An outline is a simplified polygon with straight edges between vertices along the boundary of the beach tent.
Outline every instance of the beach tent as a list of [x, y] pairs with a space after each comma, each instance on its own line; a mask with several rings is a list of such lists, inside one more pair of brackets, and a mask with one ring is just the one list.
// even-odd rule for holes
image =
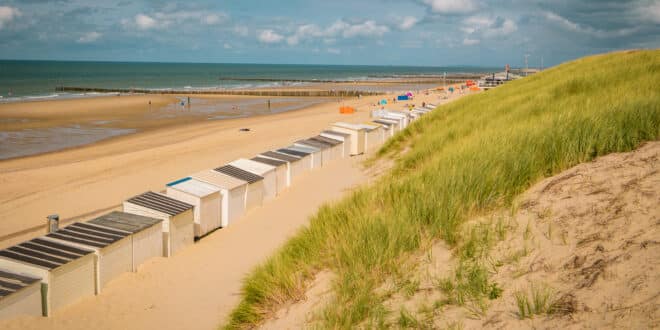
[[59, 243], [83, 249], [93, 250], [96, 254], [95, 265], [95, 272], [96, 294], [100, 293], [103, 287], [111, 280], [123, 273], [132, 271], [132, 246], [130, 237], [130, 233], [92, 225], [85, 223], [75, 222], [75, 223], [48, 234], [43, 238]]
[[397, 100], [400, 101], [402, 101], [409, 100], [409, 96], [407, 95], [399, 95], [398, 97], [397, 95]]
[[240, 158], [227, 164], [235, 167], [255, 174], [263, 178], [263, 200], [266, 201], [270, 200], [277, 196], [277, 195], [280, 190], [277, 185], [277, 177], [276, 168], [273, 166], [243, 158]]
[[221, 227], [222, 221], [221, 199], [222, 201], [221, 191], [219, 187], [188, 177], [171, 182], [166, 185], [166, 195], [194, 206], [193, 212], [194, 226], [194, 234], [196, 238], [202, 237], [212, 231]]
[[244, 206], [246, 212], [254, 208], [262, 205], [264, 197], [264, 178], [256, 174], [231, 165], [225, 165], [214, 169], [214, 171], [228, 175], [247, 183], [247, 189], [244, 201], [245, 201]]
[[334, 158], [334, 154], [332, 149], [332, 145], [323, 142], [317, 141], [310, 139], [305, 139], [294, 142], [294, 145], [298, 146], [314, 148], [319, 149], [321, 152], [322, 165], [330, 163]]
[[309, 154], [311, 158], [311, 168], [314, 169], [322, 167], [323, 162], [321, 149], [309, 146], [299, 145], [294, 144], [285, 148], [294, 151], [305, 152]]
[[4, 320], [19, 316], [42, 316], [41, 283], [41, 279], [25, 274], [21, 274], [12, 272], [6, 269], [0, 268], [0, 320]]
[[381, 125], [373, 123], [375, 124], [359, 124], [357, 125], [365, 130], [365, 151], [370, 151], [376, 148], [381, 145], [384, 140], [383, 132]]
[[365, 152], [364, 148], [365, 144], [365, 137], [366, 129], [358, 125], [347, 123], [342, 122], [338, 122], [331, 125], [331, 130], [343, 133], [351, 134], [351, 142], [350, 155], [356, 155], [361, 154]]
[[343, 114], [352, 114], [356, 112], [355, 108], [348, 106], [341, 106], [340, 109], [340, 113]]
[[388, 104], [387, 100], [385, 99], [381, 99], [379, 103], [380, 105], [384, 105]]
[[413, 96], [413, 93], [411, 92], [407, 92], [406, 95], [407, 96], [410, 98], [414, 97]]
[[261, 154], [257, 157], [271, 159], [284, 162], [286, 163], [287, 172], [286, 181], [287, 186], [291, 186], [291, 185], [295, 178], [302, 174], [305, 170], [301, 158], [294, 156], [281, 153], [274, 151], [268, 151]]
[[247, 182], [231, 176], [212, 170], [205, 170], [191, 175], [192, 178], [215, 186], [219, 188], [221, 192], [221, 227], [226, 227], [238, 220], [245, 212], [248, 187]]
[[330, 145], [330, 149], [332, 154], [332, 159], [339, 159], [344, 157], [343, 150], [343, 141], [319, 135], [316, 136], [312, 137], [311, 136], [310, 140], [321, 142]]
[[311, 152], [307, 152], [298, 150], [294, 150], [289, 148], [281, 148], [276, 150], [276, 152], [291, 156], [300, 158], [301, 165], [302, 171], [308, 171], [312, 169], [312, 156]]
[[123, 211], [128, 213], [151, 217], [163, 220], [162, 224], [163, 240], [163, 257], [170, 257], [178, 251], [186, 246], [193, 244], [194, 240], [194, 224], [193, 205], [178, 200], [159, 193], [149, 191], [133, 197], [123, 202]]
[[277, 190], [278, 194], [282, 191], [289, 186], [289, 182], [288, 163], [284, 161], [259, 156], [255, 156], [249, 160], [271, 166], [275, 168], [275, 173]]
[[50, 316], [52, 312], [67, 306], [85, 297], [93, 296], [96, 291], [95, 261], [96, 257], [92, 249], [84, 249], [58, 243], [42, 238], [36, 238], [0, 251], [0, 268], [13, 273], [24, 274], [32, 277], [41, 279], [41, 287], [42, 315]]
[[340, 132], [332, 130], [325, 130], [320, 133], [320, 136], [341, 141], [343, 142], [342, 146], [343, 148], [342, 153], [342, 157], [348, 157], [351, 152], [351, 134], [347, 133]]
[[147, 217], [118, 211], [114, 211], [86, 222], [92, 225], [130, 233], [130, 237], [132, 249], [131, 258], [131, 271], [136, 272], [139, 266], [149, 259], [162, 256], [162, 223], [162, 219]]

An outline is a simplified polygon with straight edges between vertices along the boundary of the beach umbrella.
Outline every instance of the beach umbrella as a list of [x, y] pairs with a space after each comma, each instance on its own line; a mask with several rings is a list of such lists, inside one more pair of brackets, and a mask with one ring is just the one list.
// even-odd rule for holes
[[380, 99], [380, 104], [382, 105], [386, 105], [388, 103], [386, 99], [382, 99], [381, 101]]
[[409, 97], [412, 97], [413, 95], [413, 93], [412, 92], [408, 92], [406, 95]]

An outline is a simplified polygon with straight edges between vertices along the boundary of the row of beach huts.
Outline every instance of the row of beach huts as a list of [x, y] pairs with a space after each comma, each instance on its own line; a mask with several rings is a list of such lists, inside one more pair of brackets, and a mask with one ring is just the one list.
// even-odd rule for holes
[[245, 213], [272, 199], [294, 183], [302, 173], [322, 167], [336, 159], [357, 155], [376, 148], [412, 121], [434, 109], [435, 105], [428, 105], [424, 108], [407, 111], [376, 110], [372, 112], [372, 122], [361, 124], [338, 122], [316, 136], [297, 141], [287, 147], [263, 152], [251, 158], [241, 158], [216, 168], [202, 171], [166, 184], [164, 192], [146, 192], [123, 201], [123, 211], [115, 211], [85, 222], [75, 222], [59, 229], [57, 217], [49, 216], [49, 229], [46, 235], [0, 250], [0, 320], [20, 315], [49, 316], [55, 311], [84, 297], [99, 294], [108, 282], [125, 272], [136, 272], [141, 264], [150, 258], [171, 256], [200, 238], [217, 229], [229, 226], [240, 220]]

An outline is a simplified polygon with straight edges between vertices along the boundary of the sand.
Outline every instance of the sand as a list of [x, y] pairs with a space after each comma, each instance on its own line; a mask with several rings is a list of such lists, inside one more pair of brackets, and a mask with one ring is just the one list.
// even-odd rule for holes
[[[76, 220], [85, 220], [118, 207], [124, 199], [147, 190], [162, 190], [165, 183], [204, 169], [213, 168], [237, 158], [249, 157], [259, 152], [288, 145], [295, 140], [315, 135], [334, 121], [367, 122], [372, 105], [382, 97], [365, 97], [346, 101], [341, 104], [357, 107], [358, 112], [351, 115], [338, 114], [339, 103], [327, 103], [301, 110], [265, 116], [210, 122], [206, 121], [168, 125], [74, 149], [0, 162], [0, 233], [4, 235], [1, 248], [41, 234], [45, 231], [44, 217], [51, 213], [60, 213], [63, 224]], [[306, 174], [296, 185], [262, 207], [251, 212], [235, 226], [217, 231], [170, 259], [155, 259], [143, 266], [138, 273], [124, 275], [109, 284], [99, 296], [86, 299], [54, 314], [52, 318], [20, 318], [0, 323], [1, 329], [63, 329], [116, 328], [213, 329], [224, 319], [238, 301], [241, 280], [246, 273], [269, 255], [309, 219], [322, 203], [339, 198], [356, 185], [368, 182], [373, 176], [363, 173], [358, 164], [364, 156], [335, 161], [329, 166]], [[36, 117], [55, 112], [51, 107], [60, 107], [62, 102], [79, 105], [70, 115], [86, 111], [85, 104], [104, 107], [111, 112], [115, 98], [106, 98], [62, 101], [36, 102], [40, 110], [33, 110]], [[423, 101], [440, 103], [438, 94], [415, 99], [417, 105]], [[122, 97], [130, 102], [144, 103], [144, 96]], [[387, 108], [400, 109], [404, 104], [399, 103]], [[251, 132], [238, 132], [243, 127], [251, 128]]]

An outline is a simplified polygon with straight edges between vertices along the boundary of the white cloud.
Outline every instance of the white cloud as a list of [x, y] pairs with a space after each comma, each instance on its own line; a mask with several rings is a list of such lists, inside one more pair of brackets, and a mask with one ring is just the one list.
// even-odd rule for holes
[[79, 43], [91, 43], [99, 39], [102, 35], [101, 33], [94, 31], [86, 33], [80, 37], [77, 41]]
[[203, 16], [202, 21], [204, 24], [209, 25], [215, 25], [220, 23], [226, 19], [226, 18], [227, 17], [216, 14], [208, 14], [210, 15]]
[[0, 29], [4, 28], [5, 25], [11, 22], [17, 17], [22, 16], [22, 14], [20, 10], [16, 8], [7, 6], [0, 6]]
[[224, 49], [231, 49], [233, 48], [231, 44], [227, 43], [224, 43], [223, 46]]
[[[590, 26], [584, 26], [569, 20], [559, 15], [548, 11], [543, 13], [543, 15], [548, 21], [553, 22], [558, 25], [568, 30], [575, 32], [589, 35], [595, 37], [599, 38], [620, 37], [629, 35], [637, 31], [639, 28], [624, 28], [616, 30], [610, 30], [608, 31], [604, 30], [596, 29]], [[660, 4], [658, 7], [660, 8]]]
[[353, 25], [349, 25], [343, 32], [342, 35], [346, 38], [359, 37], [357, 36], [368, 37], [378, 37], [382, 36], [390, 30], [384, 25], [378, 25], [375, 21], [369, 20], [363, 23]]
[[[518, 30], [517, 24], [512, 20], [508, 18], [485, 16], [478, 16], [470, 16], [463, 21], [463, 27], [460, 28], [463, 32], [469, 35], [479, 35], [488, 38], [506, 36]], [[465, 38], [468, 40], [475, 40], [475, 38]]]
[[150, 14], [141, 13], [134, 16], [133, 20], [122, 20], [122, 24], [127, 27], [134, 27], [141, 30], [158, 29], [169, 28], [167, 27], [173, 26], [188, 25], [192, 23], [207, 25], [216, 25], [224, 22], [228, 19], [228, 15], [220, 12], [210, 13], [203, 11], [176, 11], [174, 12], [157, 12]]
[[235, 33], [239, 36], [244, 37], [248, 36], [249, 32], [249, 31], [248, 27], [240, 25], [236, 25], [235, 27], [234, 25], [233, 32]]
[[419, 21], [419, 19], [415, 17], [411, 16], [407, 16], [402, 18], [398, 26], [400, 30], [408, 30], [415, 26]]
[[296, 45], [307, 40], [318, 39], [322, 39], [325, 44], [335, 44], [337, 37], [350, 38], [363, 37], [367, 38], [374, 37], [380, 37], [389, 32], [389, 28], [385, 25], [381, 25], [372, 20], [368, 20], [360, 23], [349, 23], [343, 20], [338, 20], [326, 28], [322, 28], [315, 24], [307, 24], [301, 25], [296, 28], [295, 32], [286, 38], [287, 45]]
[[270, 29], [268, 29], [260, 32], [258, 36], [258, 40], [263, 43], [265, 43], [272, 44], [281, 42], [284, 38], [283, 36]]
[[478, 39], [474, 39], [464, 38], [462, 44], [468, 46], [476, 45], [480, 43], [480, 40]]
[[423, 0], [423, 4], [424, 3], [430, 7], [431, 12], [441, 14], [454, 14], [467, 13], [475, 11], [478, 7], [477, 3], [473, 0]]
[[153, 28], [157, 26], [157, 24], [156, 20], [149, 16], [142, 14], [137, 14], [134, 19], [136, 26], [140, 29], [145, 30]]
[[336, 55], [341, 54], [341, 50], [336, 48], [327, 48], [327, 52], [331, 54], [335, 54]]
[[640, 6], [637, 10], [642, 20], [647, 21], [658, 24], [660, 24], [660, 1], [656, 1], [648, 5]]

